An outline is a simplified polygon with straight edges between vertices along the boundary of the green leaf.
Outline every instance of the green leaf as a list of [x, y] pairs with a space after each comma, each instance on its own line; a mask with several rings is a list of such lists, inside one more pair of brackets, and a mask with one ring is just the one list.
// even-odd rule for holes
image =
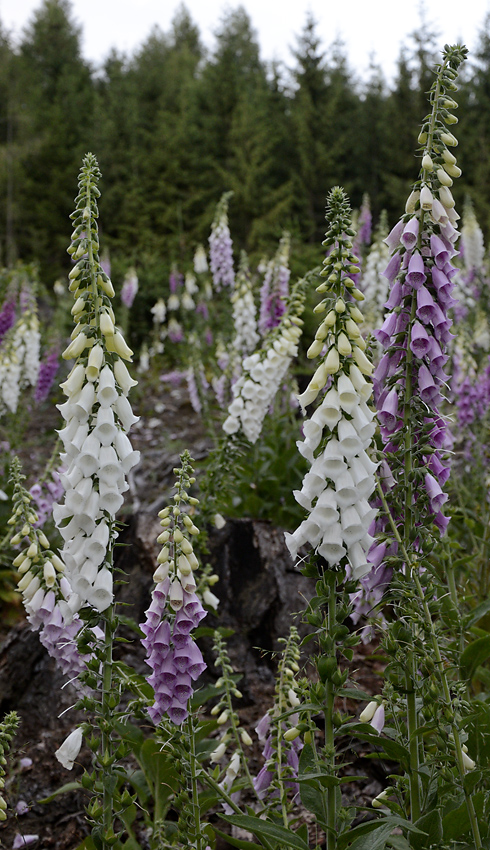
[[309, 850], [309, 845], [299, 836], [291, 830], [281, 826], [262, 820], [259, 818], [246, 815], [235, 815], [231, 816], [223, 816], [224, 820], [234, 825], [249, 831], [259, 837], [272, 838], [283, 844], [287, 847], [297, 850]]
[[298, 774], [298, 780], [300, 787], [300, 798], [303, 805], [316, 816], [319, 825], [325, 825], [326, 811], [322, 803], [322, 793], [319, 787], [313, 787], [303, 782], [304, 778], [315, 776], [314, 772], [316, 767], [313, 750], [310, 744], [305, 744], [300, 754]]
[[393, 824], [390, 823], [375, 827], [369, 834], [356, 839], [349, 849], [350, 850], [383, 850], [389, 837], [394, 828]]
[[83, 787], [80, 782], [76, 781], [72, 781], [65, 784], [52, 793], [52, 794], [45, 798], [38, 800], [37, 803], [43, 804], [48, 803], [60, 795], [66, 793], [73, 791], [77, 791], [82, 789]]
[[442, 819], [440, 810], [436, 808], [422, 815], [414, 824], [427, 835], [421, 835], [417, 834], [412, 836], [411, 840], [414, 850], [424, 850], [433, 846], [441, 843], [443, 835]]
[[470, 612], [464, 620], [465, 626], [465, 631], [479, 621], [482, 617], [490, 611], [490, 599], [487, 599]]
[[411, 850], [409, 842], [402, 836], [396, 835], [398, 836], [390, 836], [389, 840], [388, 840], [387, 844], [396, 850]]
[[364, 691], [356, 688], [342, 688], [339, 692], [339, 697], [344, 697], [349, 699], [367, 701], [371, 701], [373, 696]]
[[231, 845], [231, 846], [239, 848], [239, 850], [263, 850], [263, 845], [258, 845], [253, 842], [246, 840], [235, 838], [223, 832], [215, 827], [213, 827], [214, 832], [220, 837], [224, 839], [226, 843]]
[[479, 638], [468, 645], [462, 653], [460, 663], [461, 677], [470, 681], [477, 667], [490, 657], [490, 635]]
[[[466, 802], [463, 802], [459, 807], [448, 812], [442, 819], [442, 824], [444, 841], [452, 841], [459, 838], [470, 830], [470, 820], [467, 808]], [[483, 791], [475, 793], [472, 798], [473, 803], [478, 819], [482, 816], [485, 795]]]

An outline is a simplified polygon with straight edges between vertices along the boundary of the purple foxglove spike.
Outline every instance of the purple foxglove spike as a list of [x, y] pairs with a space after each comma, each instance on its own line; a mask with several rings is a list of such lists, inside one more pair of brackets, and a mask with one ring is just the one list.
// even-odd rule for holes
[[415, 216], [409, 220], [405, 226], [400, 240], [407, 250], [411, 250], [416, 246], [419, 229], [419, 219]]
[[433, 337], [429, 337], [426, 330], [419, 322], [415, 322], [412, 328], [410, 347], [415, 356], [421, 359], [432, 350]]
[[384, 306], [386, 310], [393, 310], [401, 305], [403, 296], [403, 287], [400, 281], [396, 281], [393, 286], [391, 290], [390, 295], [387, 301]]
[[387, 395], [382, 404], [381, 408], [378, 412], [378, 419], [380, 423], [386, 430], [391, 431], [395, 429], [397, 423], [398, 405], [398, 397], [396, 389], [392, 389]]
[[435, 308], [436, 306], [432, 296], [425, 286], [421, 286], [417, 291], [417, 306], [416, 315], [425, 325], [432, 321], [436, 313]]
[[431, 253], [435, 261], [437, 268], [442, 269], [448, 261], [450, 255], [446, 245], [443, 240], [435, 234], [432, 234], [430, 238], [430, 245]]
[[379, 330], [374, 331], [374, 335], [381, 344], [386, 348], [389, 343], [390, 339], [394, 331], [397, 319], [397, 315], [392, 312], [386, 318], [382, 326]]
[[388, 281], [393, 282], [398, 274], [400, 270], [402, 259], [401, 254], [397, 251], [391, 258], [387, 266], [382, 275], [388, 279]]
[[404, 229], [405, 225], [402, 218], [392, 229], [388, 235], [383, 241], [388, 247], [391, 252], [398, 247], [400, 243], [400, 239]]
[[425, 281], [427, 276], [425, 270], [423, 259], [419, 252], [414, 252], [411, 257], [408, 264], [408, 271], [405, 280], [413, 289], [419, 289]]

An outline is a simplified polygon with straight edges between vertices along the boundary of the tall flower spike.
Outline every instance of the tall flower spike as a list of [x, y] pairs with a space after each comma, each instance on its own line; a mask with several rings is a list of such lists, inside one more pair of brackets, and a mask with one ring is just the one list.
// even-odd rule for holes
[[[457, 47], [445, 48], [442, 64], [436, 67], [436, 79], [430, 91], [431, 112], [426, 118], [419, 137], [422, 159], [420, 175], [406, 204], [406, 212], [387, 238], [393, 255], [388, 265], [393, 285], [387, 305], [390, 310], [381, 329], [374, 334], [386, 351], [375, 372], [375, 391], [382, 439], [394, 479], [392, 494], [396, 521], [406, 529], [417, 525], [432, 529], [432, 533], [444, 533], [448, 521], [441, 510], [447, 497], [442, 488], [450, 472], [443, 453], [447, 443], [446, 422], [439, 411], [447, 378], [443, 368], [448, 359], [446, 351], [452, 336], [448, 309], [454, 305], [452, 279], [456, 272], [451, 260], [457, 253], [454, 246], [458, 233], [454, 225], [458, 220], [449, 186], [460, 173], [455, 156], [448, 150], [458, 142], [445, 128], [457, 121], [451, 110], [457, 105], [452, 99], [458, 67], [466, 55], [466, 48]], [[377, 529], [384, 532], [387, 520], [382, 517]], [[414, 511], [417, 517], [409, 520]]]
[[210, 265], [215, 289], [218, 291], [224, 286], [232, 288], [234, 284], [235, 276], [233, 262], [232, 242], [228, 222], [228, 202], [233, 192], [226, 192], [222, 196], [217, 206], [209, 240], [210, 250]]
[[289, 268], [290, 234], [285, 232], [280, 241], [279, 246], [273, 259], [266, 265], [264, 279], [260, 294], [260, 305], [259, 328], [261, 334], [264, 338], [268, 332], [279, 324], [286, 310], [286, 302], [289, 290], [289, 284], [290, 272]]
[[254, 350], [259, 340], [256, 323], [256, 309], [254, 300], [247, 255], [242, 252], [234, 291], [231, 298], [233, 306], [233, 319], [235, 331], [235, 336], [232, 343], [233, 349], [242, 356], [246, 356]]
[[223, 430], [229, 435], [236, 433], [241, 429], [250, 443], [255, 443], [259, 437], [264, 418], [288, 369], [292, 359], [297, 353], [303, 323], [300, 317], [304, 307], [306, 277], [295, 284], [287, 303], [287, 309], [279, 326], [268, 335], [261, 349], [243, 359], [243, 373], [233, 386], [233, 399], [228, 408], [228, 416], [223, 424]]
[[166, 712], [173, 723], [180, 725], [188, 715], [187, 703], [193, 692], [192, 682], [198, 678], [206, 667], [202, 655], [191, 634], [206, 613], [196, 593], [195, 571], [199, 566], [192, 544], [192, 537], [200, 533], [186, 509], [199, 503], [188, 492], [193, 482], [190, 454], [186, 450], [181, 456], [182, 468], [174, 470], [177, 480], [173, 509], [166, 507], [159, 514], [163, 531], [156, 540], [163, 545], [157, 559], [158, 565], [153, 576], [155, 584], [150, 607], [146, 612], [146, 621], [139, 625], [146, 637], [142, 641], [147, 653], [147, 663], [153, 672], [147, 679], [154, 692], [154, 704], [147, 709], [151, 719], [157, 725]]
[[112, 551], [116, 537], [115, 516], [123, 502], [123, 493], [129, 488], [124, 477], [139, 460], [139, 452], [134, 452], [126, 433], [135, 420], [127, 396], [135, 382], [130, 376], [124, 361], [131, 361], [132, 354], [116, 324], [111, 302], [114, 292], [111, 282], [100, 263], [97, 225], [100, 172], [94, 155], [86, 154], [80, 174], [76, 209], [71, 217], [75, 226], [69, 251], [76, 264], [69, 273], [70, 289], [76, 297], [72, 312], [76, 322], [71, 342], [62, 356], [76, 361], [62, 387], [67, 402], [58, 406], [66, 423], [59, 433], [65, 450], [61, 457], [67, 468], [61, 478], [66, 493], [63, 502], [55, 506], [53, 516], [64, 542], [62, 555], [72, 592], [66, 603], [66, 617], [87, 604], [102, 613], [113, 601]]
[[329, 226], [324, 244], [330, 250], [321, 273], [327, 280], [316, 288], [326, 296], [315, 309], [315, 313], [326, 314], [306, 355], [312, 359], [320, 356], [321, 360], [306, 390], [299, 398], [303, 409], [321, 396], [320, 405], [303, 426], [304, 440], [298, 443], [299, 450], [311, 465], [302, 482], [302, 489], [294, 493], [297, 502], [308, 511], [308, 516], [293, 534], [286, 533], [286, 542], [292, 557], [296, 558], [299, 548], [308, 542], [333, 568], [337, 565], [346, 566], [351, 577], [360, 578], [370, 569], [366, 555], [372, 541], [368, 530], [376, 513], [367, 501], [375, 486], [374, 471], [376, 467], [367, 454], [374, 432], [373, 413], [367, 404], [372, 392], [370, 377], [373, 367], [365, 352], [365, 344], [358, 325], [364, 319], [356, 303], [364, 297], [354, 284], [350, 275], [358, 274], [357, 258], [352, 252], [352, 235], [350, 204], [342, 188], [336, 186], [328, 195], [326, 216]]

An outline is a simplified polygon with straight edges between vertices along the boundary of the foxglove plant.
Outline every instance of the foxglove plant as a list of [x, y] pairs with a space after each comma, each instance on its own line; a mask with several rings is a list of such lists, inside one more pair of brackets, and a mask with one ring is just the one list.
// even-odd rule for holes
[[286, 542], [292, 557], [296, 559], [299, 549], [308, 542], [332, 569], [339, 564], [345, 565], [349, 575], [358, 580], [371, 569], [366, 555], [373, 541], [368, 531], [376, 513], [367, 502], [375, 487], [375, 464], [368, 455], [375, 429], [374, 416], [367, 403], [372, 394], [371, 374], [373, 365], [365, 353], [366, 346], [358, 327], [363, 318], [356, 301], [365, 297], [355, 287], [351, 275], [357, 273], [356, 257], [352, 252], [350, 206], [343, 190], [336, 186], [327, 198], [327, 219], [330, 225], [324, 243], [330, 250], [321, 273], [327, 280], [316, 288], [326, 296], [315, 309], [316, 313], [326, 313], [307, 352], [309, 358], [322, 357], [306, 391], [298, 397], [304, 410], [322, 394], [319, 406], [303, 426], [304, 440], [298, 443], [299, 452], [309, 461], [310, 469], [304, 477], [301, 490], [294, 493], [297, 502], [308, 511], [308, 516], [293, 534], [286, 534]]
[[263, 283], [260, 292], [260, 311], [258, 324], [260, 333], [264, 339], [270, 330], [278, 326], [286, 310], [286, 303], [289, 291], [289, 285], [290, 271], [288, 266], [290, 249], [290, 233], [284, 232], [275, 255], [273, 259], [266, 264]]
[[97, 221], [100, 173], [95, 156], [87, 153], [80, 172], [76, 209], [71, 216], [74, 228], [69, 252], [75, 264], [69, 274], [69, 288], [76, 298], [72, 311], [76, 324], [71, 336], [72, 340], [61, 356], [67, 360], [75, 360], [72, 370], [61, 386], [68, 400], [58, 407], [66, 423], [59, 433], [65, 450], [61, 457], [66, 469], [61, 477], [65, 490], [64, 500], [54, 508], [53, 517], [64, 543], [61, 553], [69, 589], [61, 609], [67, 623], [83, 609], [83, 617], [91, 628], [79, 631], [78, 650], [83, 655], [88, 655], [87, 670], [80, 678], [96, 695], [82, 699], [77, 707], [92, 710], [92, 726], [101, 733], [89, 742], [94, 754], [95, 782], [87, 776], [87, 786], [96, 792], [87, 810], [99, 845], [105, 850], [116, 841], [114, 810], [116, 798], [122, 810], [129, 805], [116, 795], [118, 765], [115, 745], [114, 710], [120, 697], [121, 685], [116, 679], [112, 651], [118, 620], [114, 610], [113, 550], [117, 534], [115, 517], [123, 502], [123, 493], [127, 490], [126, 475], [138, 461], [140, 453], [133, 451], [127, 432], [136, 419], [127, 396], [135, 382], [130, 376], [124, 361], [130, 361], [132, 353], [116, 325], [111, 303], [114, 292], [112, 284], [100, 265]]
[[264, 418], [287, 372], [293, 358], [297, 354], [302, 324], [301, 315], [304, 305], [306, 278], [295, 285], [288, 300], [286, 313], [282, 317], [281, 322], [267, 337], [261, 349], [243, 359], [243, 372], [233, 386], [233, 400], [228, 408], [228, 416], [223, 424], [223, 429], [227, 435], [234, 435], [241, 430], [251, 443], [255, 443], [259, 437]]
[[[452, 297], [457, 216], [450, 188], [461, 172], [451, 151], [458, 141], [447, 128], [458, 122], [452, 111], [457, 105], [452, 98], [458, 69], [467, 52], [464, 47], [445, 47], [430, 94], [431, 109], [419, 135], [422, 157], [420, 176], [407, 202], [406, 213], [386, 238], [392, 253], [386, 273], [392, 285], [387, 305], [390, 311], [376, 336], [386, 351], [375, 372], [376, 395], [382, 442], [392, 477], [377, 486], [383, 512], [378, 524], [379, 540], [373, 545], [370, 555], [380, 565], [388, 553], [390, 565], [398, 567], [392, 579], [394, 619], [385, 642], [395, 685], [405, 679], [407, 729], [401, 738], [409, 753], [408, 779], [410, 816], [415, 823], [431, 810], [422, 779], [423, 772], [446, 770], [456, 799], [463, 799], [475, 848], [482, 847], [477, 817], [467, 780], [462, 738], [464, 706], [461, 700], [462, 686], [449, 680], [446, 667], [459, 665], [439, 619], [438, 600], [447, 590], [439, 584], [430, 557], [438, 538], [445, 533], [448, 521], [442, 510], [447, 497], [443, 488], [450, 473], [444, 450], [447, 444], [447, 424], [440, 411], [447, 377], [443, 370], [448, 358], [446, 351], [452, 337], [448, 311], [454, 302]], [[445, 734], [434, 739], [435, 748], [429, 752], [419, 727], [430, 717], [442, 718]]]
[[123, 494], [127, 490], [126, 475], [139, 460], [139, 452], [133, 451], [127, 432], [137, 419], [133, 414], [127, 395], [136, 382], [131, 378], [124, 361], [131, 360], [132, 353], [120, 332], [116, 329], [110, 300], [114, 293], [111, 282], [102, 270], [98, 257], [97, 206], [99, 171], [94, 157], [87, 154], [80, 175], [77, 209], [72, 216], [75, 227], [70, 253], [77, 262], [69, 274], [71, 291], [75, 293], [76, 300], [72, 310], [76, 323], [71, 342], [62, 355], [65, 360], [76, 359], [71, 372], [61, 386], [68, 400], [58, 406], [66, 424], [59, 432], [65, 451], [60, 458], [67, 468], [61, 477], [65, 492], [63, 502], [55, 506], [53, 516], [64, 543], [61, 553], [72, 592], [67, 603], [73, 614], [87, 605], [101, 612], [109, 608], [113, 600], [113, 580], [111, 566], [111, 555], [116, 537], [115, 517], [123, 503]]
[[56, 374], [59, 368], [59, 351], [58, 346], [53, 346], [48, 352], [44, 360], [41, 360], [39, 370], [34, 396], [34, 400], [36, 404], [40, 404], [46, 400], [53, 385]]
[[252, 283], [246, 253], [242, 252], [239, 269], [237, 274], [235, 286], [231, 299], [233, 306], [233, 319], [235, 335], [232, 341], [232, 347], [242, 358], [254, 351], [259, 341], [259, 336], [257, 332], [256, 313], [256, 308], [254, 300]]
[[188, 701], [193, 691], [192, 682], [197, 679], [206, 667], [200, 651], [191, 634], [206, 613], [196, 591], [195, 571], [199, 565], [193, 548], [192, 537], [200, 533], [186, 509], [195, 506], [199, 501], [188, 494], [193, 481], [190, 453], [186, 451], [181, 456], [182, 467], [176, 471], [177, 482], [173, 508], [167, 507], [160, 512], [162, 531], [157, 540], [163, 545], [157, 559], [158, 565], [153, 576], [155, 584], [145, 622], [140, 626], [145, 636], [142, 642], [147, 652], [147, 662], [153, 672], [147, 679], [154, 692], [154, 704], [147, 709], [153, 722], [158, 725], [166, 713], [173, 724], [181, 725], [188, 716]]
[[366, 298], [363, 310], [367, 327], [371, 329], [377, 328], [382, 322], [385, 310], [384, 306], [388, 296], [389, 284], [384, 274], [389, 257], [389, 250], [384, 240], [387, 235], [386, 214], [383, 210], [370, 250], [367, 255], [359, 285]]
[[232, 192], [224, 192], [217, 206], [209, 238], [210, 254], [210, 266], [215, 290], [219, 292], [222, 287], [234, 288], [235, 277], [233, 261], [233, 247], [228, 222], [228, 205]]

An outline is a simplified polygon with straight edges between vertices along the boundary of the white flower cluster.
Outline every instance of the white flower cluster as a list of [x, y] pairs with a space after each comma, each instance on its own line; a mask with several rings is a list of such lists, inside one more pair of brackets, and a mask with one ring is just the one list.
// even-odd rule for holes
[[117, 533], [114, 519], [123, 502], [123, 494], [128, 488], [125, 477], [139, 459], [139, 452], [133, 450], [127, 431], [136, 420], [126, 395], [136, 383], [131, 377], [123, 360], [131, 360], [132, 353], [116, 325], [111, 303], [114, 291], [111, 281], [103, 271], [98, 260], [97, 207], [99, 169], [95, 157], [87, 153], [80, 175], [77, 208], [71, 216], [75, 227], [69, 252], [77, 262], [69, 274], [69, 287], [76, 299], [71, 311], [76, 323], [70, 343], [61, 356], [66, 360], [75, 359], [75, 365], [61, 387], [68, 400], [58, 407], [67, 425], [59, 432], [65, 452], [60, 456], [66, 471], [60, 476], [65, 492], [63, 503], [54, 506], [53, 517], [64, 543], [61, 553], [72, 592], [67, 600], [67, 606], [73, 614], [87, 604], [102, 613], [113, 601], [112, 550]]
[[69, 400], [58, 406], [67, 425], [59, 433], [66, 452], [60, 456], [67, 470], [59, 476], [65, 489], [64, 503], [54, 506], [53, 515], [64, 543], [61, 554], [66, 567], [66, 575], [74, 592], [68, 601], [72, 611], [76, 613], [86, 602], [101, 612], [111, 604], [113, 597], [112, 573], [104, 564], [110, 540], [114, 538], [114, 519], [123, 502], [123, 493], [129, 488], [124, 477], [139, 460], [139, 452], [133, 451], [127, 432], [136, 420], [127, 397], [129, 389], [135, 385], [122, 359], [116, 359], [113, 367], [104, 361], [104, 350], [99, 343], [91, 348], [87, 366], [77, 362], [62, 387]]
[[[295, 499], [309, 514], [293, 534], [286, 533], [286, 542], [292, 557], [296, 559], [299, 548], [308, 542], [332, 567], [347, 555], [351, 568], [352, 578], [360, 578], [372, 568], [365, 557], [374, 539], [367, 532], [377, 512], [369, 506], [368, 500], [374, 489], [376, 464], [369, 458], [366, 449], [370, 446], [375, 429], [374, 414], [366, 403], [371, 396], [372, 387], [355, 364], [351, 364], [349, 375], [341, 372], [323, 398], [322, 403], [304, 425], [304, 441], [298, 441], [299, 452], [311, 462], [311, 467], [304, 477], [300, 491], [294, 491]], [[329, 429], [327, 441], [322, 438], [325, 426]]]
[[243, 373], [233, 386], [233, 399], [228, 409], [228, 416], [223, 425], [223, 430], [230, 435], [242, 429], [247, 439], [252, 443], [256, 442], [260, 434], [264, 418], [287, 372], [292, 359], [297, 354], [299, 341], [302, 331], [302, 320], [294, 315], [283, 320], [273, 340], [266, 346], [243, 360]]
[[242, 266], [237, 275], [235, 289], [231, 297], [233, 308], [233, 319], [235, 331], [235, 336], [232, 344], [234, 349], [242, 355], [246, 355], [254, 350], [259, 341], [259, 336], [257, 332], [256, 309], [250, 277]]
[[327, 296], [314, 310], [320, 313], [331, 307], [318, 329], [307, 355], [311, 359], [321, 354], [322, 359], [305, 392], [298, 398], [303, 408], [311, 403], [325, 390], [321, 403], [303, 427], [304, 440], [298, 442], [298, 449], [311, 465], [302, 482], [302, 490], [294, 492], [296, 500], [309, 514], [293, 534], [286, 533], [286, 543], [292, 556], [295, 560], [300, 547], [308, 542], [332, 567], [347, 558], [351, 576], [357, 580], [371, 570], [366, 555], [373, 541], [369, 529], [377, 513], [367, 502], [375, 487], [375, 464], [366, 452], [375, 432], [374, 414], [366, 404], [372, 393], [372, 383], [366, 379], [374, 368], [364, 352], [366, 345], [357, 326], [364, 319], [355, 302], [365, 298], [348, 275], [359, 273], [357, 258], [352, 254], [350, 206], [343, 190], [337, 187], [330, 192], [326, 208], [332, 224], [323, 245], [332, 246], [321, 273], [327, 280], [316, 288]]
[[38, 378], [40, 359], [40, 340], [39, 321], [36, 313], [33, 309], [22, 314], [10, 332], [0, 351], [0, 381], [1, 403], [9, 412], [16, 413], [21, 390], [27, 385], [35, 386]]
[[383, 318], [385, 310], [384, 306], [388, 296], [390, 284], [387, 278], [383, 276], [390, 257], [389, 249], [384, 240], [387, 232], [382, 232], [373, 243], [366, 259], [365, 266], [362, 277], [362, 289], [365, 295], [367, 304], [364, 310], [368, 326], [375, 328], [379, 327], [379, 320]]

